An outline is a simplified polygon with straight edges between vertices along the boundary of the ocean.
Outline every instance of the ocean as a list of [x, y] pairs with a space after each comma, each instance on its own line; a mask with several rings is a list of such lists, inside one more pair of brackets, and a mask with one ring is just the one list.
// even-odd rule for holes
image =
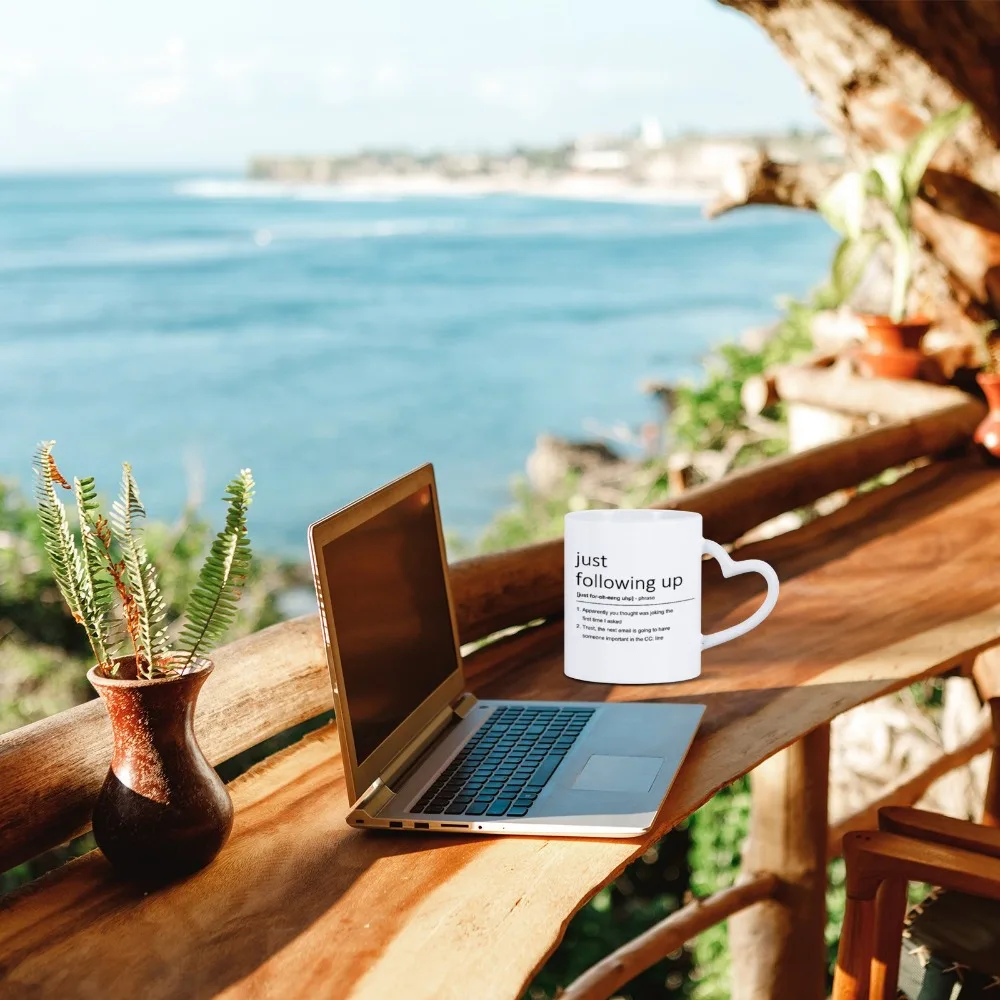
[[775, 209], [746, 209], [709, 223], [695, 206], [517, 197], [369, 197], [215, 176], [96, 175], [0, 177], [0, 476], [30, 486], [31, 451], [40, 439], [55, 438], [59, 462], [68, 475], [96, 475], [103, 494], [116, 492], [121, 459], [131, 460], [151, 517], [173, 518], [189, 496], [203, 496], [216, 522], [222, 486], [240, 467], [251, 466], [258, 484], [251, 533], [257, 548], [304, 558], [306, 524], [425, 461], [436, 464], [446, 529], [472, 541], [509, 497], [509, 487], [541, 431], [581, 438], [658, 419], [658, 407], [637, 388], [642, 379], [698, 378], [700, 357], [710, 346], [774, 319], [778, 295], [802, 295], [824, 275], [835, 239], [818, 217]]

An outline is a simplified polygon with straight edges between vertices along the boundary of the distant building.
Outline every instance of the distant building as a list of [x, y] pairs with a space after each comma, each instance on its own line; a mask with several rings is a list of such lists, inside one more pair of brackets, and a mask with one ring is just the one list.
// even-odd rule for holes
[[585, 149], [575, 151], [570, 160], [570, 168], [583, 172], [611, 172], [625, 170], [630, 164], [630, 155], [622, 149]]
[[664, 144], [665, 139], [663, 129], [659, 119], [654, 116], [647, 116], [642, 119], [639, 130], [639, 143], [647, 149], [660, 149]]

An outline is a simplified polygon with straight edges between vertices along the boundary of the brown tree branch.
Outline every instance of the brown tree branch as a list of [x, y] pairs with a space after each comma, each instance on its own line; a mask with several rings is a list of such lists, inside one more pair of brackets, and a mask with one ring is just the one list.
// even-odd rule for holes
[[844, 169], [840, 164], [821, 161], [786, 163], [772, 160], [765, 154], [760, 154], [755, 158], [745, 161], [726, 177], [723, 190], [717, 198], [704, 209], [706, 217], [713, 218], [739, 207], [752, 204], [785, 206], [814, 211], [819, 198]]
[[735, 885], [704, 899], [696, 899], [615, 951], [573, 981], [560, 995], [561, 1000], [605, 1000], [620, 987], [698, 934], [738, 912], [764, 900], [772, 898], [779, 889], [779, 879], [770, 873], [758, 873], [746, 877]]

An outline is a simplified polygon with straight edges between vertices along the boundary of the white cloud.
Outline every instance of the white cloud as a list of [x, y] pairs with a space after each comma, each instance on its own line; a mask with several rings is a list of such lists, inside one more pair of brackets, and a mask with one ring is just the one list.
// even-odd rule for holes
[[397, 63], [390, 61], [382, 61], [377, 67], [372, 77], [376, 90], [387, 91], [397, 90], [402, 82], [403, 76], [402, 68]]
[[252, 92], [255, 79], [270, 68], [272, 60], [269, 52], [263, 51], [246, 54], [225, 54], [213, 59], [209, 65], [208, 71], [211, 78], [221, 83], [224, 89], [241, 96], [247, 96]]
[[668, 89], [673, 79], [672, 75], [665, 70], [655, 69], [594, 67], [577, 74], [574, 80], [577, 89], [586, 93], [614, 95], [636, 93], [642, 94], [662, 92]]
[[147, 65], [156, 70], [154, 74], [134, 82], [128, 94], [128, 103], [141, 107], [152, 108], [166, 107], [179, 103], [190, 90], [190, 73], [186, 42], [182, 37], [173, 36], [165, 41], [161, 52], [150, 59]]
[[493, 73], [479, 77], [476, 83], [476, 90], [483, 103], [491, 106], [523, 111], [531, 111], [536, 110], [546, 103], [549, 84], [536, 73], [516, 71]]
[[319, 75], [319, 99], [322, 104], [330, 106], [342, 106], [351, 103], [354, 98], [354, 90], [351, 84], [351, 71], [346, 65], [330, 63], [321, 69]]
[[10, 96], [23, 84], [32, 82], [38, 78], [40, 71], [40, 64], [34, 56], [20, 55], [0, 54], [0, 99]]
[[187, 80], [179, 76], [166, 77], [150, 79], [140, 82], [128, 98], [129, 103], [137, 106], [151, 108], [171, 106], [178, 103], [187, 95], [189, 88]]

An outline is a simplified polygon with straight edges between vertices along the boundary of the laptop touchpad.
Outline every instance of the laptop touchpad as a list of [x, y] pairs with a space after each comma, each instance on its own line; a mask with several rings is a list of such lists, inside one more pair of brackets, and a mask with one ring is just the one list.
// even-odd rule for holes
[[580, 790], [628, 792], [647, 792], [651, 787], [663, 763], [663, 757], [595, 755], [591, 756], [571, 787]]

